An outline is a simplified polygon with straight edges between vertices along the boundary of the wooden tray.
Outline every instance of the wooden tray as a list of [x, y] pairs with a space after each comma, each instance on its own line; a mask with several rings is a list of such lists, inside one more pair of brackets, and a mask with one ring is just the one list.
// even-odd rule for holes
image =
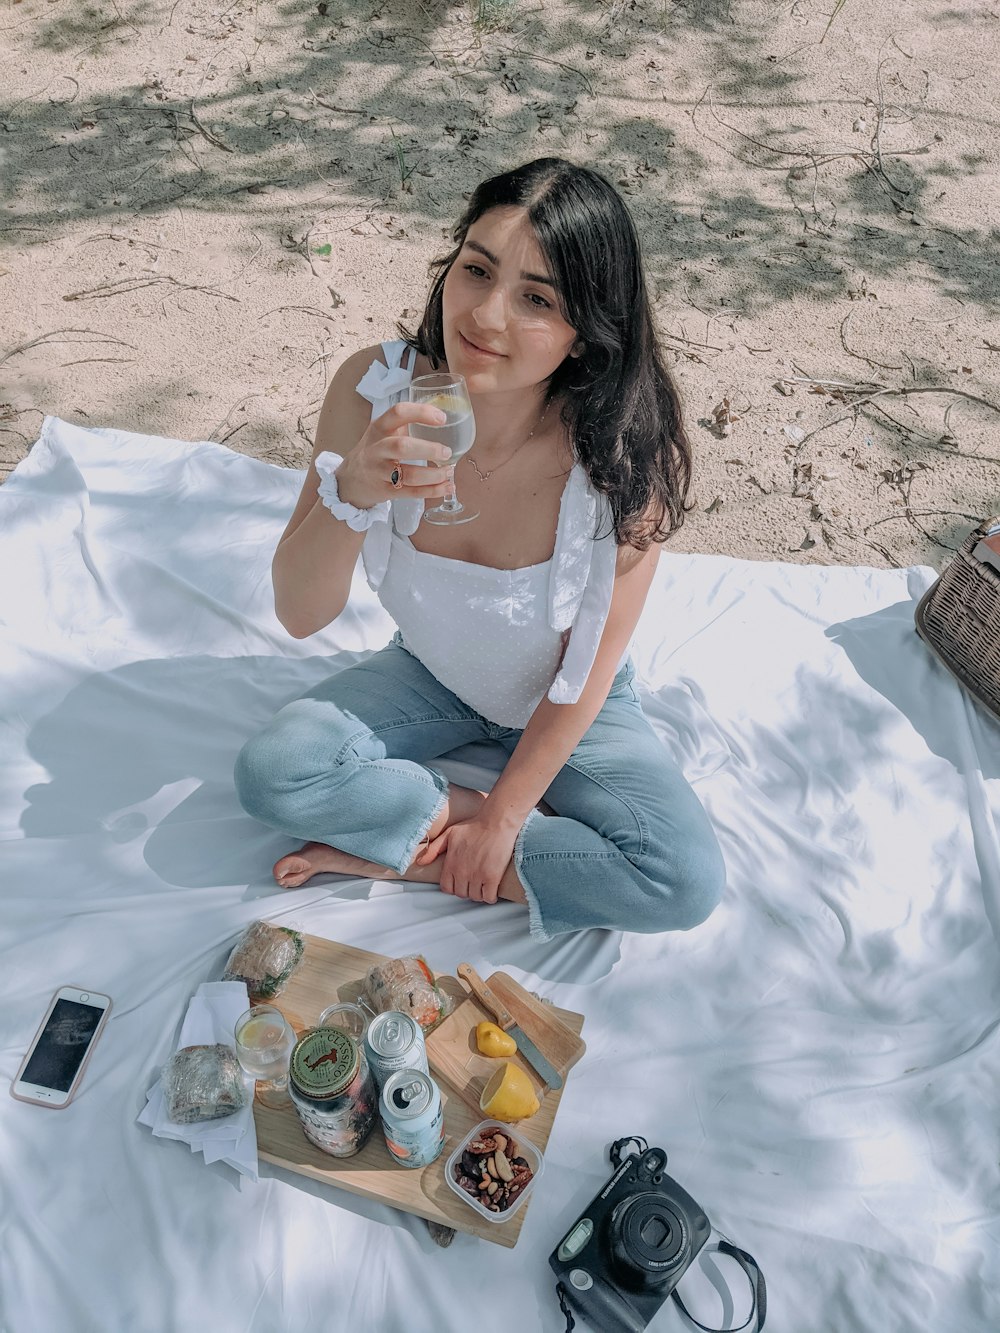
[[[515, 1245], [534, 1195], [530, 1196], [507, 1223], [489, 1224], [452, 1192], [445, 1179], [444, 1166], [452, 1150], [483, 1117], [450, 1088], [450, 1081], [441, 1083], [446, 1140], [442, 1156], [428, 1167], [412, 1171], [397, 1165], [389, 1155], [380, 1127], [376, 1126], [360, 1154], [342, 1160], [323, 1153], [305, 1138], [293, 1106], [272, 1109], [253, 1103], [259, 1158], [294, 1172], [510, 1248]], [[284, 992], [273, 1001], [298, 1033], [314, 1025], [321, 1011], [334, 1002], [357, 999], [367, 969], [385, 960], [385, 956], [304, 934], [305, 954]], [[542, 1152], [546, 1145], [564, 1088], [547, 1094], [538, 1113], [517, 1127]], [[457, 1006], [469, 1005], [477, 1023], [482, 1015], [457, 978], [436, 973], [440, 989], [452, 996]], [[553, 1007], [538, 1006], [576, 1034], [582, 1029], [583, 1015]], [[545, 1189], [544, 1175], [537, 1188]]]
[[[492, 1015], [461, 987], [466, 998], [427, 1038], [428, 1056], [432, 1071], [446, 1081], [480, 1119], [480, 1097], [486, 1082], [498, 1067], [498, 1061], [479, 1054], [475, 1040], [475, 1026], [485, 1018], [494, 1021]], [[585, 1043], [559, 1015], [563, 1012], [534, 998], [504, 972], [495, 972], [486, 982], [512, 1014], [516, 1022], [554, 1066], [565, 1082], [568, 1072], [585, 1053]], [[531, 1079], [543, 1108], [529, 1121], [532, 1127], [538, 1122], [545, 1124], [546, 1139], [554, 1118], [557, 1093], [544, 1087], [528, 1062], [518, 1053], [510, 1059], [522, 1068]]]

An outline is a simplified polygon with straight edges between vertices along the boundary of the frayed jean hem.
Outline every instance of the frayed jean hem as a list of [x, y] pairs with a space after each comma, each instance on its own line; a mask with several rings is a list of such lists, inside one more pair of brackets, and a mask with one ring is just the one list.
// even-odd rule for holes
[[532, 939], [544, 943], [549, 942], [553, 937], [544, 924], [537, 895], [527, 878], [523, 869], [524, 853], [524, 840], [527, 829], [534, 820], [545, 818], [539, 810], [531, 810], [517, 836], [514, 849], [514, 867], [525, 894], [529, 913], [529, 934]]
[[391, 867], [403, 875], [411, 865], [421, 844], [427, 839], [429, 831], [447, 803], [449, 783], [444, 775], [428, 767], [427, 772], [439, 794], [439, 798], [430, 814], [417, 830], [405, 847], [401, 864], [397, 863]]

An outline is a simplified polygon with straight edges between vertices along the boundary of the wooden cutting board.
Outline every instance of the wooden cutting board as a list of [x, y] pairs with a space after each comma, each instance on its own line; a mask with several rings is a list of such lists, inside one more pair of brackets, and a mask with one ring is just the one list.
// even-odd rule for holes
[[[486, 1083], [503, 1061], [479, 1054], [475, 1038], [476, 1025], [485, 1019], [495, 1021], [493, 1014], [486, 1010], [462, 987], [465, 997], [453, 1012], [427, 1038], [428, 1059], [433, 1071], [444, 1079], [480, 1118], [480, 1097]], [[486, 982], [512, 1014], [516, 1022], [561, 1075], [565, 1084], [568, 1072], [584, 1054], [586, 1047], [580, 1036], [561, 1019], [559, 1010], [538, 1000], [504, 972], [495, 972]], [[545, 1117], [546, 1105], [557, 1093], [546, 1088], [529, 1063], [519, 1053], [509, 1058], [529, 1075], [543, 1108], [529, 1121], [532, 1126], [539, 1117]]]
[[[399, 1166], [388, 1152], [378, 1123], [361, 1152], [353, 1157], [337, 1159], [322, 1152], [305, 1138], [293, 1106], [272, 1109], [253, 1103], [259, 1158], [292, 1172], [411, 1213], [503, 1246], [513, 1248], [535, 1196], [533, 1191], [509, 1221], [490, 1225], [452, 1191], [445, 1180], [444, 1166], [449, 1155], [482, 1119], [476, 1095], [476, 1112], [442, 1076], [440, 1080], [446, 1139], [441, 1158], [424, 1168], [413, 1170]], [[285, 991], [274, 1000], [298, 1034], [315, 1024], [321, 1011], [333, 1003], [358, 999], [367, 969], [386, 960], [386, 956], [304, 934], [305, 952]], [[544, 1153], [564, 1089], [546, 1095], [539, 1112], [518, 1127]], [[480, 1017], [465, 988], [453, 975], [434, 973], [439, 986], [458, 1006], [450, 1018], [456, 1018], [465, 1003], [475, 1015], [472, 1028]], [[580, 1033], [584, 1016], [570, 1011], [540, 1006], [571, 1033]], [[537, 1189], [545, 1191], [546, 1175], [541, 1176]]]

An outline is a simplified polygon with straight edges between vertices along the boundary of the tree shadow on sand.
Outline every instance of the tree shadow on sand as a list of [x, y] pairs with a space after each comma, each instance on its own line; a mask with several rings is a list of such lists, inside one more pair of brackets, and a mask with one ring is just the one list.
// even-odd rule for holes
[[[338, 212], [349, 227], [436, 233], [452, 221], [456, 200], [487, 175], [534, 156], [563, 153], [567, 134], [584, 140], [583, 158], [606, 172], [629, 197], [655, 275], [669, 280], [679, 267], [699, 268], [704, 293], [750, 312], [797, 293], [821, 297], [844, 291], [843, 264], [861, 253], [871, 275], [895, 274], [920, 257], [942, 293], [985, 308], [995, 302], [997, 228], [916, 229], [940, 179], [958, 168], [940, 143], [881, 131], [878, 143], [833, 143], [818, 117], [812, 72], [773, 50], [790, 36], [775, 17], [738, 22], [727, 0], [680, 6], [564, 3], [555, 14], [513, 5], [510, 24], [491, 29], [441, 2], [278, 4], [262, 12], [248, 0], [209, 17], [137, 4], [20, 26], [12, 42], [24, 57], [46, 56], [53, 77], [34, 96], [0, 107], [10, 176], [24, 201], [2, 227], [19, 244], [50, 238], [70, 223], [159, 216], [176, 204], [233, 218], [263, 209], [271, 245], [298, 252], [309, 263], [315, 244], [336, 246]], [[94, 65], [113, 46], [146, 73], [110, 93], [88, 88]], [[187, 70], [158, 58], [157, 42], [183, 21], [193, 53]], [[711, 88], [687, 86], [686, 59], [696, 43], [717, 75]], [[724, 165], [734, 159], [752, 171], [757, 189], [730, 191]], [[641, 91], [626, 93], [617, 70], [643, 72]], [[266, 54], [277, 38], [292, 55], [278, 68]], [[83, 301], [95, 286], [82, 267], [79, 289], [63, 298]], [[964, 174], [982, 164], [971, 155]]]

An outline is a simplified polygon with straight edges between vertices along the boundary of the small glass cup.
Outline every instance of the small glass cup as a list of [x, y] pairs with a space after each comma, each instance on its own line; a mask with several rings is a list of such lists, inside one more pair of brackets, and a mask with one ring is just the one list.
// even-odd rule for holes
[[278, 1108], [288, 1104], [288, 1073], [290, 1056], [296, 1041], [296, 1033], [278, 1008], [268, 1005], [256, 1005], [242, 1015], [235, 1026], [236, 1053], [243, 1070], [255, 1079], [255, 1097], [264, 1106]]
[[320, 1014], [317, 1024], [318, 1027], [336, 1027], [345, 1031], [359, 1044], [363, 1039], [370, 1020], [369, 1016], [360, 1005], [348, 1002], [332, 1004]]

